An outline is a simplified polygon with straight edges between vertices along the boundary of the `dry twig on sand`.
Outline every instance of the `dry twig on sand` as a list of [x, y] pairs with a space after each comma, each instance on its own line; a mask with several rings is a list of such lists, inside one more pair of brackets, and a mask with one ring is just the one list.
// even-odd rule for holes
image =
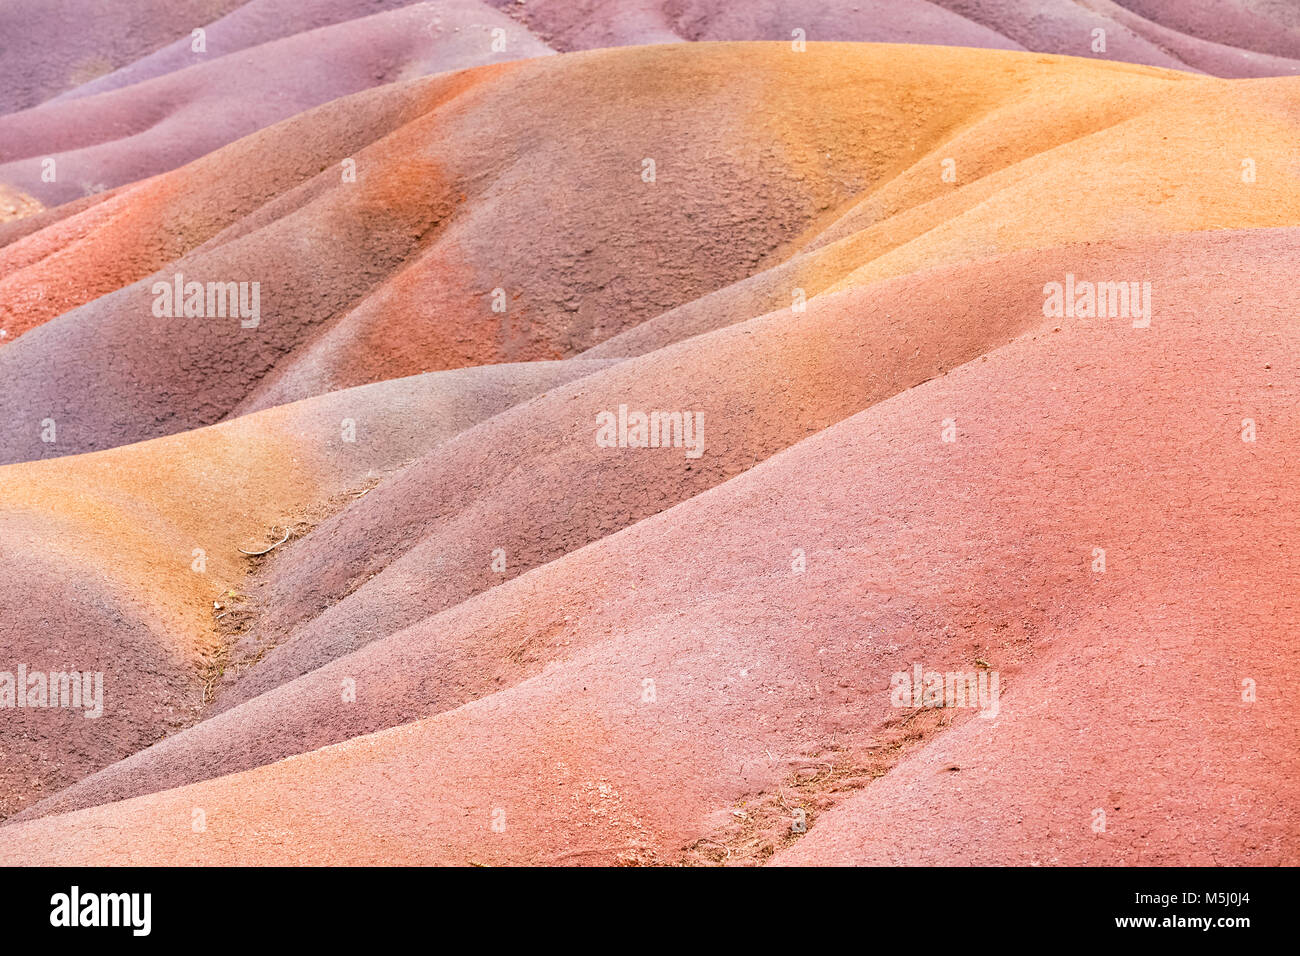
[[262, 551], [247, 551], [241, 548], [237, 549], [242, 553], [249, 556], [259, 556], [267, 554], [287, 541], [290, 536], [290, 530], [286, 528], [284, 537], [279, 541]]

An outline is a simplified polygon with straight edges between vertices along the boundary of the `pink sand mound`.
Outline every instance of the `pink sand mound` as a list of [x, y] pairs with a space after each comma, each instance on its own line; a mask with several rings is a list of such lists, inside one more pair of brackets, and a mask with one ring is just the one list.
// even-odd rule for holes
[[[304, 680], [210, 722], [251, 730], [231, 751], [294, 735], [283, 720], [351, 719], [411, 700], [410, 723], [222, 778], [0, 829], [0, 860], [8, 862], [327, 863], [763, 862], [947, 861], [1043, 863], [1296, 862], [1295, 701], [1275, 689], [1295, 665], [1292, 514], [1300, 504], [1289, 463], [1300, 434], [1295, 385], [1276, 369], [1296, 346], [1294, 321], [1272, 287], [1287, 282], [1286, 253], [1261, 270], [1257, 246], [1215, 242], [1204, 251], [1223, 267], [1250, 273], [1243, 302], [1198, 277], [1168, 276], [1148, 329], [1110, 318], [1066, 318], [834, 425], [729, 482], [471, 600]], [[998, 674], [997, 709], [918, 709], [898, 703], [892, 685], [918, 663], [931, 670]], [[790, 830], [795, 809], [811, 824], [806, 838]], [[194, 807], [205, 809], [206, 833], [189, 828]]]
[[[0, 348], [0, 814], [0, 864], [1294, 864], [1300, 861], [1299, 707], [1286, 682], [1296, 665], [1300, 423], [1294, 283], [1300, 248], [1300, 77], [1220, 78], [1291, 70], [1297, 17], [1275, 3], [858, 2], [362, 3], [99, 4], [85, 22], [108, 31], [92, 79], [64, 76], [89, 47], [65, 28], [78, 4], [9, 5], [31, 20], [15, 53], [27, 107], [0, 117]], [[212, 57], [187, 63], [187, 20], [210, 23]], [[47, 152], [62, 173], [45, 182], [31, 170]], [[820, 42], [831, 34], [910, 43]]]

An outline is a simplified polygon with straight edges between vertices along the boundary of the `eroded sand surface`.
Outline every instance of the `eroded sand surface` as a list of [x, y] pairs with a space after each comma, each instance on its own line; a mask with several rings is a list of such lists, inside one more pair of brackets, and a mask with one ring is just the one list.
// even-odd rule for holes
[[[206, 55], [193, 56], [186, 6], [125, 0], [95, 6], [106, 42], [94, 48], [59, 28], [55, 6], [17, 0], [0, 15], [54, 41], [5, 57], [0, 142], [0, 671], [102, 673], [102, 717], [74, 708], [0, 706], [0, 863], [1269, 864], [1300, 863], [1300, 757], [1295, 730], [1300, 522], [1300, 337], [1294, 293], [1300, 238], [1300, 26], [1280, 5], [1059, 2], [758, 3], [360, 2], [208, 4]], [[997, 688], [975, 707], [898, 702], [898, 679], [918, 668]], [[639, 411], [676, 412], [682, 441], [652, 448], [600, 436]], [[227, 314], [158, 307], [177, 282], [235, 284]], [[1109, 30], [1105, 56], [1089, 49], [1093, 29]]]

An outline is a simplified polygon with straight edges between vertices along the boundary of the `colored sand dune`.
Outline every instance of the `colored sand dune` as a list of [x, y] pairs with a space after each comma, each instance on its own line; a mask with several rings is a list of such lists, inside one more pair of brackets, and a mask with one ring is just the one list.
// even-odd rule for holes
[[1281, 4], [913, 2], [368, 2], [160, 4], [131, 0], [90, 8], [15, 0], [0, 16], [17, 41], [0, 75], [0, 437], [0, 864], [1294, 864], [1300, 860], [1300, 708], [1284, 683], [1296, 666], [1300, 424], [1294, 286], [1300, 239], [1300, 17]]

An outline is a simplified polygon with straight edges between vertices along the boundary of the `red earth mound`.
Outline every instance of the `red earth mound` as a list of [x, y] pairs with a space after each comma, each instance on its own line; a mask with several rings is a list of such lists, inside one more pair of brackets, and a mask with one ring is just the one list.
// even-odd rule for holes
[[[963, 845], [974, 862], [1293, 862], [1297, 859], [1292, 697], [1275, 689], [1293, 661], [1294, 602], [1289, 600], [1297, 492], [1289, 462], [1300, 433], [1294, 380], [1279, 371], [1297, 343], [1284, 298], [1263, 290], [1288, 281], [1284, 259], [1263, 270], [1246, 246], [1217, 242], [1206, 252], [1250, 279], [1228, 296], [1212, 282], [1176, 275], [1164, 280], [1149, 329], [1111, 318], [1066, 318], [838, 423], [721, 486], [485, 593], [403, 635], [364, 648], [362, 658], [389, 651], [384, 669], [344, 659], [253, 703], [284, 719], [304, 708], [373, 709], [425, 695], [424, 719], [229, 777], [0, 829], [0, 860], [8, 862], [449, 862], [462, 863], [762, 861], [784, 850], [796, 861], [955, 858]], [[998, 713], [897, 707], [890, 684], [917, 663], [942, 671], [989, 669], [1002, 680]], [[963, 816], [937, 825], [956, 842], [934, 850], [896, 842], [895, 832], [914, 835], [949, 807]], [[913, 806], [871, 780], [903, 771], [923, 800]], [[789, 827], [795, 809], [812, 823], [805, 843]], [[1190, 704], [1175, 714], [1151, 705], [1169, 694]], [[1092, 831], [1095, 808], [1108, 808], [1104, 834]], [[194, 808], [205, 811], [205, 832], [189, 827]], [[1242, 834], [1240, 816], [1269, 821]], [[356, 704], [339, 693], [354, 678]], [[264, 733], [290, 735], [269, 718]], [[1259, 692], [1243, 701], [1246, 678]]]
[[[235, 688], [235, 701], [248, 698], [250, 686], [266, 692], [97, 775], [37, 808], [38, 814], [117, 799], [266, 764], [283, 757], [454, 708], [474, 700], [507, 695], [557, 668], [562, 670], [613, 643], [606, 660], [631, 653], [626, 641], [652, 641], [642, 633], [665, 634], [659, 653], [674, 659], [685, 633], [750, 641], [756, 628], [774, 642], [791, 639], [791, 627], [799, 641], [863, 640], [862, 634], [879, 633], [873, 647], [886, 640], [929, 649], [927, 659], [950, 666], [957, 651], [994, 661], [984, 650], [1000, 646], [1005, 666], [1018, 665], [1039, 638], [1049, 641], [1081, 610], [1061, 606], [1048, 592], [1024, 594], [1025, 587], [1064, 586], [1065, 566], [1077, 567], [1077, 577], [1095, 584], [1073, 595], [1086, 609], [1093, 588], [1117, 582], [1116, 576], [1092, 578], [1089, 565], [1094, 545], [1129, 561], [1134, 541], [1154, 532], [1145, 521], [1187, 521], [1195, 530], [1194, 539], [1200, 543], [1210, 527], [1214, 535], [1230, 533], [1210, 512], [1181, 516], [1147, 512], [1132, 519], [1137, 525], [1101, 543], [1058, 554], [1064, 532], [1050, 527], [1051, 514], [1008, 521], [1002, 534], [990, 535], [989, 524], [1004, 492], [983, 489], [975, 473], [962, 480], [947, 477], [947, 469], [968, 467], [960, 456], [935, 473], [927, 446], [894, 446], [888, 436], [870, 438], [882, 451], [868, 461], [856, 456], [840, 467], [799, 468], [807, 475], [825, 475], [814, 484], [841, 504], [818, 503], [810, 490], [779, 492], [779, 482], [756, 490], [745, 484], [788, 458], [806, 454], [819, 440], [812, 439], [708, 493], [694, 495], [675, 508], [673, 499], [660, 499], [658, 515], [580, 549], [585, 540], [557, 538], [535, 509], [511, 511], [510, 500], [544, 500], [593, 513], [596, 522], [613, 513], [606, 533], [627, 525], [620, 513], [640, 500], [647, 511], [657, 510], [646, 492], [657, 492], [681, 461], [675, 452], [644, 456], [658, 459], [656, 476], [643, 481], [633, 477], [644, 468], [633, 455], [609, 456], [590, 442], [590, 421], [585, 441], [557, 439], [566, 467], [528, 462], [521, 469], [535, 489], [529, 498], [499, 477], [483, 473], [466, 456], [466, 448], [487, 446], [528, 453], [525, 443], [488, 432], [523, 414], [532, 420], [519, 434], [539, 435], [534, 402], [464, 435], [444, 448], [464, 469], [466, 486], [481, 489], [480, 496], [457, 521], [436, 520], [434, 534], [412, 548], [404, 558], [356, 591], [353, 587], [370, 576], [405, 528], [407, 538], [417, 537], [419, 511], [443, 506], [428, 499], [427, 488], [447, 488], [447, 478], [420, 471], [442, 451], [370, 493], [285, 553], [270, 571], [275, 604], [293, 600], [292, 588], [310, 586], [313, 574], [330, 580], [322, 556], [358, 555], [353, 567], [342, 564], [339, 593], [317, 603], [330, 609], [317, 621], [323, 625], [267, 656]], [[964, 324], [973, 330], [1031, 312], [1031, 305], [1020, 296], [1040, 302], [1043, 283], [1073, 267], [1081, 274], [1127, 275], [1146, 264], [1159, 297], [1152, 324], [1160, 341], [1189, 363], [1197, 348], [1236, 335], [1228, 318], [1230, 305], [1264, 332], [1240, 350], [1263, 350], [1260, 373], [1266, 381], [1275, 380], [1263, 366], [1282, 345], [1273, 341], [1286, 326], [1280, 293], [1289, 280], [1287, 263], [1300, 239], [1294, 231], [1220, 236], [1182, 236], [1156, 242], [1137, 242], [1109, 250], [1076, 248], [1013, 257], [962, 270], [969, 276], [984, 276], [984, 289], [1010, 290], [1010, 297], [961, 291], [961, 274], [941, 273], [903, 283], [888, 283], [907, 293], [882, 288], [877, 309], [905, 314], [910, 305], [918, 317], [936, 314], [923, 292], [945, 289], [972, 309], [964, 321], [937, 326], [933, 332], [951, 335]], [[765, 352], [788, 362], [797, 341], [819, 356], [820, 381], [826, 394], [852, 393], [849, 368], [879, 367], [902, 348], [887, 343], [907, 339], [910, 347], [925, 349], [925, 335], [908, 328], [905, 316], [894, 337], [873, 326], [867, 297], [824, 300], [825, 315], [810, 314], [784, 337], [762, 330], [767, 318], [734, 329], [735, 337], [756, 339], [748, 364], [755, 366]], [[1078, 363], [1060, 363], [1061, 385], [1049, 380], [1040, 385], [1046, 394], [1077, 392], [1080, 400], [1103, 392], [1108, 382], [1087, 357], [1095, 350], [1119, 350], [1125, 358], [1117, 364], [1159, 369], [1161, 350], [1141, 344], [1143, 332], [1117, 320], [1063, 322], [1058, 332], [1049, 324], [1006, 345], [986, 344], [987, 359], [966, 363], [959, 371], [968, 376], [1002, 374], [992, 363], [1008, 361], [1004, 355], [1057, 349], [1058, 340], [1087, 344]], [[504, 540], [502, 526], [514, 521], [520, 541], [551, 541], [558, 545], [548, 564], [488, 591], [480, 590], [490, 578], [491, 546]], [[1076, 433], [1070, 443], [1056, 439], [1033, 445], [1033, 453], [1050, 461], [1019, 476], [1033, 488], [1019, 491], [1027, 509], [1044, 484], [1059, 480], [1050, 456], [1066, 454], [1057, 444], [1067, 444], [1070, 456], [1099, 455], [1112, 439], [1109, 426]], [[923, 425], [935, 431], [930, 440], [941, 448], [942, 420], [953, 417], [959, 432], [965, 419], [957, 406], [939, 417], [905, 412], [907, 396], [929, 393], [958, 374], [953, 372], [873, 406], [873, 398], [862, 393], [855, 404], [874, 409], [851, 420], [861, 424], [890, 407], [892, 421], [906, 421], [910, 434]], [[691, 508], [704, 508], [718, 496], [743, 504], [747, 514], [774, 501], [786, 501], [802, 532], [784, 535], [779, 522], [759, 532], [737, 519], [707, 513], [687, 518]], [[796, 547], [809, 562], [827, 560], [848, 566], [818, 587], [795, 595], [783, 580]], [[1252, 294], [1240, 304], [1223, 302], [1212, 284], [1186, 276], [1185, 263], [1193, 256], [1203, 263], [1205, 273], [1250, 273]], [[855, 325], [862, 325], [864, 338], [881, 344], [876, 355], [846, 353], [840, 374], [834, 371], [833, 359], [810, 343], [847, 342]], [[901, 746], [911, 740], [885, 696], [874, 702], [886, 716], [862, 729], [866, 740], [877, 734]], [[1097, 515], [1081, 514], [1072, 519], [1090, 529], [1071, 532], [1101, 540], [1102, 527], [1124, 528], [1112, 512], [1125, 499], [1113, 495]], [[706, 447], [724, 458], [736, 454], [723, 404], [706, 412], [706, 422], [717, 423]], [[774, 411], [747, 413], [760, 422], [784, 418], [796, 422], [801, 401], [790, 389], [797, 380], [787, 374]], [[725, 369], [726, 333], [717, 333], [666, 351], [716, 356]], [[1174, 465], [1185, 446], [1173, 439], [1164, 446], [1169, 463], [1160, 480], [1198, 482], [1205, 477], [1199, 472], [1178, 473]], [[459, 575], [478, 584], [479, 595], [461, 603], [447, 602], [445, 577]], [[1110, 481], [1124, 469], [1103, 459], [1090, 473], [1070, 479], [1084, 484], [1080, 497], [1093, 484]], [[1260, 482], [1262, 500], [1272, 500], [1285, 470], [1283, 462], [1270, 457], [1258, 467], [1272, 470]], [[1010, 453], [1012, 438], [1007, 434], [986, 453], [1003, 459], [1000, 481], [1009, 481], [1018, 458]], [[890, 502], [904, 491], [907, 503], [931, 496], [947, 505], [921, 521], [913, 506]], [[691, 613], [668, 594], [692, 593], [692, 607], [708, 608], [707, 626], [691, 626]], [[583, 502], [566, 500], [561, 483], [577, 474], [590, 493]], [[690, 365], [678, 358], [682, 380], [710, 395], [723, 386], [716, 382], [698, 383]], [[597, 390], [603, 378], [625, 369], [626, 363], [583, 380], [579, 387]], [[342, 704], [337, 690], [348, 680], [355, 682], [357, 702]], [[908, 468], [922, 468], [911, 457], [925, 453], [925, 478], [902, 479]], [[1279, 400], [1270, 385], [1261, 395], [1269, 402], [1268, 421], [1275, 422]], [[1187, 507], [1217, 507], [1216, 498], [1196, 496]], [[851, 577], [869, 583], [866, 600], [848, 582]], [[1103, 379], [1083, 390], [1072, 380], [1095, 375]], [[1158, 390], [1166, 402], [1175, 401], [1163, 384], [1152, 382], [1148, 391]], [[955, 567], [969, 568], [970, 581], [951, 580]], [[841, 634], [850, 618], [863, 618], [853, 635]], [[776, 584], [780, 590], [764, 600], [757, 589]], [[830, 732], [818, 739], [829, 753], [836, 738]], [[776, 721], [780, 703], [759, 708]], [[755, 382], [740, 380], [754, 394], [765, 390]], [[1143, 449], [1120, 443], [1126, 454], [1141, 455]], [[914, 588], [934, 589], [931, 598], [917, 597]], [[407, 625], [406, 629], [384, 638], [386, 627]], [[809, 716], [793, 704], [789, 720]], [[735, 620], [719, 613], [719, 606], [734, 608]], [[872, 681], [859, 675], [850, 679], [859, 688]], [[585, 471], [571, 460], [574, 453], [586, 459]], [[812, 329], [824, 322], [830, 334], [818, 335]], [[848, 424], [831, 427], [826, 435], [837, 435]], [[877, 398], [902, 391], [897, 383]], [[277, 688], [308, 668], [319, 668]], [[571, 405], [563, 389], [553, 395]], [[1013, 395], [1005, 398], [1005, 408], [1014, 409]], [[854, 726], [847, 716], [834, 726]], [[1183, 500], [1161, 492], [1161, 501]], [[813, 582], [816, 578], [791, 577], [794, 582]], [[516, 561], [515, 553], [506, 547], [508, 562]], [[440, 602], [454, 605], [438, 615]], [[970, 509], [976, 514], [962, 518], [960, 509]], [[821, 528], [810, 541], [808, 528]], [[966, 643], [949, 646], [955, 635]], [[1143, 391], [1133, 401], [1148, 401]], [[1146, 419], [1131, 419], [1135, 429]], [[664, 628], [679, 636], [668, 640]], [[938, 651], [925, 642], [940, 641]], [[1241, 560], [1263, 561], [1254, 554]], [[367, 568], [371, 555], [381, 556]], [[659, 645], [647, 643], [643, 653]]]
[[[1237, 79], [1028, 51], [798, 41], [793, 29], [1074, 50], [1105, 29], [1110, 55], [1224, 73], [1289, 72], [1297, 18], [1271, 5], [961, 0], [905, 4], [624, 0], [607, 4], [259, 0], [205, 7], [214, 57], [186, 63], [188, 3], [170, 11], [114, 0], [93, 21], [115, 34], [88, 84], [66, 79], [81, 40], [56, 42], [16, 94], [42, 104], [0, 118], [0, 149], [108, 171], [122, 185], [73, 200], [0, 184], [0, 191], [0, 543], [0, 721], [0, 863], [890, 863], [1275, 864], [1300, 862], [1299, 761], [1285, 676], [1296, 662], [1297, 408], [1294, 264], [1300, 251], [1300, 79]], [[56, 709], [17, 691], [31, 673], [62, 693], [90, 673], [89, 700]], [[584, 46], [740, 35], [780, 42], [683, 44], [539, 55]], [[899, 699], [918, 670], [974, 697]], [[74, 0], [35, 10], [33, 34], [75, 14]], [[507, 49], [482, 48], [493, 27], [507, 30]]]
[[865, 41], [1017, 49], [1109, 59], [1234, 77], [1292, 75], [1300, 72], [1300, 32], [1294, 11], [1233, 0], [1196, 10], [1158, 0], [1122, 5], [1105, 0], [1085, 7], [1066, 0], [776, 0], [744, 4], [631, 0], [577, 6], [566, 0], [443, 0], [432, 4], [401, 0], [227, 0], [214, 6], [193, 2], [160, 7], [145, 0], [22, 2], [0, 11], [0, 34], [12, 34], [0, 81], [9, 98], [0, 98], [0, 187], [48, 207], [165, 172], [277, 120], [351, 92], [426, 73], [550, 52], [686, 40], [774, 40], [802, 50], [807, 41]]
[[0, 604], [0, 659], [24, 664], [28, 671], [102, 674], [102, 714], [87, 719], [78, 712], [17, 709], [5, 712], [5, 757], [0, 773], [0, 817], [194, 722], [211, 702], [223, 672], [243, 665], [231, 654], [251, 618], [252, 569], [264, 559], [245, 556], [305, 530], [428, 449], [509, 406], [609, 363], [575, 362], [493, 366], [394, 380], [292, 404], [207, 429], [64, 461], [17, 465], [0, 470], [0, 568], [10, 583]]
[[[810, 294], [995, 252], [1132, 233], [1291, 223], [1300, 207], [1294, 171], [1296, 81], [1232, 83], [1107, 64], [992, 51], [828, 45], [800, 57], [776, 47], [702, 44], [551, 57], [477, 69], [358, 94], [255, 134], [172, 174], [157, 177], [6, 246], [12, 313], [21, 323], [58, 315], [0, 349], [0, 398], [13, 412], [0, 422], [0, 462], [94, 450], [213, 423], [223, 417], [389, 377], [490, 362], [571, 357], [645, 321], [774, 268], [764, 288], [790, 303], [793, 279]], [[195, 283], [260, 289], [255, 329], [234, 316], [206, 315], [205, 298], [184, 296], [203, 315], [155, 315], [178, 274]], [[1243, 119], [1242, 131], [1231, 144], [1271, 173], [1246, 189], [1212, 118], [1229, 109]], [[1120, 217], [1077, 183], [1105, 175], [1125, 213]], [[959, 151], [975, 179], [946, 184], [940, 173], [946, 150]], [[36, 424], [48, 418], [63, 425], [59, 443], [41, 442]], [[709, 100], [745, 119], [719, 128]], [[558, 121], [546, 108], [557, 102], [585, 105]], [[359, 174], [349, 182], [339, 164], [353, 157]], [[92, 287], [100, 297], [63, 313]], [[1063, 109], [1070, 122], [1051, 125], [1051, 108]], [[1044, 130], [1045, 140], [1015, 134], [1027, 128]], [[871, 103], [873, 123], [861, 123], [864, 102]]]

